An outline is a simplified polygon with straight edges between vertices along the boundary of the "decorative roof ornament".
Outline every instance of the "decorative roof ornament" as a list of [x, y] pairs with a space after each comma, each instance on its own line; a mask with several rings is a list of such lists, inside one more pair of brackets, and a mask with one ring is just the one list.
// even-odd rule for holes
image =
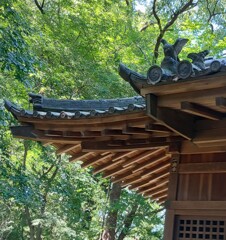
[[164, 71], [165, 74], [169, 76], [175, 76], [177, 73], [177, 67], [179, 63], [179, 58], [178, 56], [184, 46], [188, 41], [188, 39], [184, 39], [180, 38], [176, 40], [176, 41], [173, 45], [169, 44], [165, 39], [162, 39], [161, 42], [163, 45], [163, 49], [165, 57], [164, 58], [161, 63], [161, 67]]
[[178, 56], [187, 42], [188, 42], [188, 39], [178, 38], [174, 44], [170, 44], [164, 39], [160, 40], [163, 46], [164, 56], [160, 66], [158, 65], [154, 65], [149, 68], [147, 72], [147, 77], [132, 71], [122, 64], [120, 64], [119, 73], [124, 80], [128, 81], [137, 93], [139, 93], [140, 89], [147, 87], [150, 85], [170, 83], [171, 82], [181, 80], [188, 80], [191, 78], [212, 74], [223, 71], [226, 71], [226, 58], [217, 59], [211, 58], [206, 58], [210, 51], [206, 50], [196, 53], [190, 53], [186, 56], [193, 61], [185, 60], [180, 61]]

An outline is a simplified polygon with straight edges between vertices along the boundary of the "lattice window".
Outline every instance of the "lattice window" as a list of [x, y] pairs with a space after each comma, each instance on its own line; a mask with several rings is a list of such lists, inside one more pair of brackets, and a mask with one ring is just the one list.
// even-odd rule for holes
[[191, 219], [179, 217], [177, 223], [177, 239], [180, 240], [193, 240], [191, 239], [198, 240], [204, 240], [202, 239], [209, 240], [207, 239], [214, 240], [226, 240], [225, 235], [225, 220], [221, 220], [199, 219]]

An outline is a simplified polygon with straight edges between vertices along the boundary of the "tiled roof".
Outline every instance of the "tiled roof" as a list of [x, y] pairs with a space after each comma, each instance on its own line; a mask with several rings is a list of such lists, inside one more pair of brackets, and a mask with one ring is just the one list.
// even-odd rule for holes
[[16, 117], [36, 118], [43, 119], [70, 119], [87, 118], [91, 118], [97, 116], [105, 117], [106, 116], [111, 116], [121, 114], [125, 114], [133, 112], [140, 112], [144, 111], [146, 106], [143, 97], [135, 97], [118, 99], [102, 100], [59, 100], [47, 98], [43, 97], [42, 95], [30, 94], [30, 101], [33, 105], [33, 110], [26, 110], [18, 106], [7, 100], [5, 102], [5, 107]]

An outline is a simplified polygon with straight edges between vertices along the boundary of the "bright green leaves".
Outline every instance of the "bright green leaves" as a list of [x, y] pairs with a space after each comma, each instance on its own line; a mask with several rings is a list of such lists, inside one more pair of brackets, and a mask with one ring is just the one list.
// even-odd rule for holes
[[22, 16], [20, 12], [9, 3], [4, 3], [4, 2], [0, 4], [0, 17], [2, 21], [0, 21], [0, 67], [2, 72], [9, 73], [17, 79], [28, 84], [29, 84], [29, 74], [34, 73], [35, 69], [35, 62], [36, 62], [35, 58], [30, 51], [30, 48], [27, 43], [26, 39], [29, 35], [30, 29], [26, 19]]

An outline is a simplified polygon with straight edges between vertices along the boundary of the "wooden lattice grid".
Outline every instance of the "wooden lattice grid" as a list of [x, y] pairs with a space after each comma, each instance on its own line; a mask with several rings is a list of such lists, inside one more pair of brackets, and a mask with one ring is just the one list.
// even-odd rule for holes
[[185, 217], [181, 216], [177, 218], [177, 229], [176, 233], [177, 237], [176, 239], [181, 240], [204, 240], [202, 239], [209, 240], [207, 239], [214, 240], [224, 240], [226, 239], [225, 234], [226, 236], [225, 231], [226, 219], [214, 218], [204, 218], [199, 217], [195, 218], [191, 217]]

